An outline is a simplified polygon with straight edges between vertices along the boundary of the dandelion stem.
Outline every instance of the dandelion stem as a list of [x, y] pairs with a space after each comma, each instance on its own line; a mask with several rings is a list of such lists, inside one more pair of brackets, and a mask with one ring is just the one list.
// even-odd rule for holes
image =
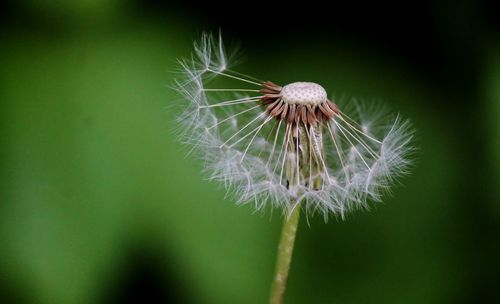
[[284, 217], [284, 220], [279, 244], [278, 248], [276, 265], [274, 279], [272, 283], [271, 292], [269, 302], [271, 304], [279, 304], [283, 303], [292, 256], [298, 223], [300, 215], [300, 206], [296, 206], [290, 215]]

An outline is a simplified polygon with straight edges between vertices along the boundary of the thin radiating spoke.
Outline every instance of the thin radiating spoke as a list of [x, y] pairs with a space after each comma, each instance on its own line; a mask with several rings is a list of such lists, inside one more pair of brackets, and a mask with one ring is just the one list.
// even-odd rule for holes
[[199, 108], [208, 108], [225, 106], [229, 106], [238, 104], [255, 102], [259, 100], [262, 96], [258, 96], [254, 97], [248, 97], [237, 99], [226, 101], [214, 104], [207, 105], [203, 106], [199, 106]]
[[254, 89], [234, 89], [230, 88], [226, 89], [220, 88], [211, 88], [209, 89], [202, 89], [203, 91], [210, 92], [260, 92], [260, 90]]
[[311, 137], [310, 137], [308, 132], [306, 132], [308, 139], [309, 149], [308, 147], [309, 153], [309, 190], [313, 189], [312, 188], [313, 179], [312, 176], [312, 144]]
[[344, 132], [339, 126], [337, 122], [334, 119], [333, 121], [337, 126], [341, 132], [344, 136], [344, 137], [351, 145], [351, 146], [359, 156], [361, 159], [363, 163], [364, 163], [368, 170], [370, 170], [370, 166], [367, 164], [365, 160], [361, 154], [355, 146], [350, 140], [346, 134]]
[[297, 177], [297, 186], [300, 185], [300, 181], [299, 164], [299, 133], [297, 133], [297, 137], [295, 141], [296, 149], [296, 171], [295, 173]]
[[250, 108], [235, 114], [228, 117], [222, 120], [208, 128], [206, 129], [209, 130], [231, 119], [243, 114], [256, 108], [260, 107], [260, 105], [256, 105], [256, 106]]
[[[325, 160], [324, 160], [322, 155], [321, 153], [321, 149], [317, 149], [320, 150], [316, 152], [318, 152], [318, 156], [321, 162], [324, 169], [324, 173], [325, 173], [329, 184], [331, 184], [331, 180], [329, 175]], [[311, 133], [314, 132], [311, 125], [310, 134], [313, 135], [312, 138], [316, 146], [319, 148], [319, 144], [314, 134]]]
[[260, 129], [263, 125], [269, 121], [269, 119], [268, 117], [265, 121], [249, 132], [240, 138], [235, 142], [228, 146], [230, 148], [234, 147], [235, 145], [239, 143], [252, 134], [256, 131]]
[[282, 182], [282, 177], [285, 163], [287, 150], [288, 148], [289, 139], [290, 135], [290, 129], [291, 125], [287, 125], [286, 142], [286, 143], [284, 146], [284, 151], [282, 163], [280, 175], [280, 185]]
[[247, 143], [246, 149], [245, 149], [242, 157], [240, 161], [241, 163], [246, 155], [246, 154], [252, 143], [264, 125], [268, 123], [273, 117], [268, 117], [258, 128], [255, 132], [255, 133], [248, 144]]
[[273, 170], [273, 174], [275, 174], [279, 164], [280, 164], [280, 160], [283, 152], [286, 140], [287, 134], [288, 136], [289, 128], [289, 124], [286, 124], [285, 131], [285, 133], [282, 141], [279, 155]]
[[252, 81], [228, 74], [223, 72], [215, 71], [211, 69], [207, 69], [207, 71], [209, 71], [215, 74], [216, 74], [231, 78], [245, 82], [259, 86], [263, 85], [262, 84], [257, 82]]
[[339, 146], [340, 142], [338, 145], [337, 143], [331, 127], [329, 123], [326, 123], [327, 126], [330, 134], [337, 153], [346, 178], [346, 182], [347, 181], [349, 180], [349, 176], [346, 165], [345, 164], [343, 158], [343, 153]]
[[260, 118], [267, 113], [265, 112], [263, 112], [248, 123], [234, 134], [227, 140], [221, 145], [220, 146], [219, 148], [221, 148], [225, 145], [231, 140], [244, 130], [250, 125], [254, 122]]
[[248, 79], [256, 81], [262, 83], [266, 82], [262, 80], [252, 76], [242, 73], [229, 69], [226, 69], [226, 72], [229, 72], [234, 74], [237, 75], [248, 78]]
[[355, 136], [348, 130], [341, 125], [339, 124], [338, 126], [344, 130], [346, 132], [362, 146], [370, 155], [376, 159], [379, 158], [378, 154], [366, 144], [359, 139]]
[[266, 148], [266, 144], [270, 142], [270, 139], [277, 126], [277, 121], [275, 121], [275, 122], [269, 131], [268, 131], [266, 136], [265, 137], [265, 144], [263, 144], [261, 149], [260, 149], [258, 154], [257, 155], [257, 156], [259, 159]]
[[308, 131], [307, 132], [307, 128], [305, 128], [306, 130], [306, 134], [308, 139], [308, 143], [309, 149], [308, 147], [309, 153], [309, 183], [308, 187], [310, 191], [312, 188], [312, 177], [311, 173], [312, 163], [312, 141]]
[[380, 144], [382, 143], [382, 142], [378, 140], [367, 134], [361, 130], [352, 125], [343, 118], [343, 116], [344, 116], [352, 121], [355, 121], [347, 116], [348, 115], [342, 114], [344, 115], [337, 115], [337, 117], [338, 117], [344, 122], [352, 129], [359, 133], [376, 142]]
[[273, 157], [276, 146], [277, 140], [279, 133], [282, 121], [283, 120], [279, 120], [278, 125], [274, 139], [270, 155], [267, 162], [266, 166], [268, 166], [270, 163]]

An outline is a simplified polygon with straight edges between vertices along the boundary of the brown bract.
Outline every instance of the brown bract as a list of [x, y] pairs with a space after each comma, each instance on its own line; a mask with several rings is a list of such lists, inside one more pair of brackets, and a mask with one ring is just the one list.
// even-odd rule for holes
[[313, 125], [332, 119], [334, 116], [339, 114], [339, 110], [336, 104], [327, 99], [323, 102], [319, 104], [290, 104], [285, 101], [281, 93], [282, 87], [270, 81], [267, 81], [262, 84], [262, 88], [260, 91], [263, 95], [259, 102], [266, 107], [266, 111], [273, 117], [279, 120], [286, 120], [287, 123], [292, 124], [298, 124], [301, 122], [305, 125]]

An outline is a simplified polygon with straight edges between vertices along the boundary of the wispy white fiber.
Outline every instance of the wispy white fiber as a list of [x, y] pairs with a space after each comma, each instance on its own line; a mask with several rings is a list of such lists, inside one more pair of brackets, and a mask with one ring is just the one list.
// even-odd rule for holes
[[[291, 187], [283, 168], [284, 162], [292, 163], [299, 154], [287, 148], [290, 128], [285, 121], [269, 116], [265, 108], [257, 102], [262, 95], [259, 91], [261, 82], [255, 78], [233, 71], [220, 36], [216, 38], [204, 33], [200, 40], [194, 44], [194, 50], [192, 55], [179, 61], [182, 75], [176, 82], [176, 88], [185, 101], [183, 105], [184, 112], [177, 118], [181, 126], [180, 139], [186, 143], [204, 160], [206, 173], [210, 179], [221, 182], [227, 190], [227, 195], [241, 204], [253, 204], [256, 210], [262, 210], [268, 207], [277, 208], [285, 213], [296, 207], [301, 207], [312, 213], [318, 212], [326, 218], [332, 215], [343, 218], [349, 212], [356, 209], [367, 209], [369, 201], [380, 201], [382, 196], [399, 177], [408, 173], [412, 149], [411, 142], [413, 134], [410, 123], [398, 115], [391, 115], [373, 103], [362, 103], [352, 99], [343, 107], [339, 104], [341, 113], [316, 128], [306, 129], [312, 155], [318, 155], [320, 187], [311, 187], [311, 177], [304, 177]], [[324, 153], [313, 151], [322, 148]]]

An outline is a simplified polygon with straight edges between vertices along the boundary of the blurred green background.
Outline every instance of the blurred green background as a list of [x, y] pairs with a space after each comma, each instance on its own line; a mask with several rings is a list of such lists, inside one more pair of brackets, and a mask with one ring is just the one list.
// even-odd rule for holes
[[417, 133], [417, 157], [413, 173], [372, 211], [353, 214], [344, 222], [333, 220], [325, 224], [320, 216], [301, 222], [290, 277], [286, 303], [470, 303], [499, 301], [500, 257], [500, 48], [497, 17], [487, 3], [472, 1], [435, 3], [427, 0], [411, 8], [390, 4], [331, 4], [329, 10], [314, 3], [296, 7], [267, 3], [248, 3], [237, 9], [234, 3], [165, 3], [158, 1], [27, 1], [3, 2], [0, 15], [0, 144], [0, 303], [266, 303], [272, 275], [281, 220], [278, 214], [254, 214], [251, 207], [236, 207], [220, 186], [203, 179], [201, 162], [185, 156], [186, 148], [179, 145], [173, 132], [179, 99], [170, 89], [177, 58], [188, 55], [202, 31], [222, 31], [228, 43], [240, 41], [247, 61], [237, 70], [280, 83], [304, 80], [322, 83], [331, 94], [381, 100], [413, 121]]

